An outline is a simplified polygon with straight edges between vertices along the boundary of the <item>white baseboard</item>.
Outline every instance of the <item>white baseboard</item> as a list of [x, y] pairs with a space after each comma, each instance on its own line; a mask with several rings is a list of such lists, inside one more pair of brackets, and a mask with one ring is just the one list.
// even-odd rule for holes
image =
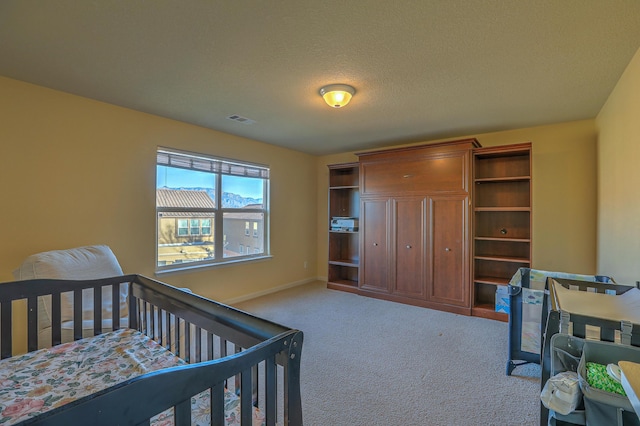
[[293, 282], [276, 287], [242, 296], [226, 300], [221, 303], [229, 305], [246, 301], [252, 299], [270, 294], [287, 289], [317, 281], [323, 279], [320, 277], [313, 277], [311, 278], [307, 278], [303, 280]]

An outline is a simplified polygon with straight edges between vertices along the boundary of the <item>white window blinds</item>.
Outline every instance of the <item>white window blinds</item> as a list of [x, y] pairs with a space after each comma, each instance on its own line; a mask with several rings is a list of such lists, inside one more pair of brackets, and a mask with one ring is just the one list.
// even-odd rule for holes
[[162, 149], [158, 149], [157, 154], [157, 164], [160, 165], [198, 171], [203, 171], [231, 175], [265, 179], [269, 179], [269, 169], [267, 166], [245, 163], [234, 162], [233, 160], [211, 157], [206, 157], [199, 155], [184, 153]]

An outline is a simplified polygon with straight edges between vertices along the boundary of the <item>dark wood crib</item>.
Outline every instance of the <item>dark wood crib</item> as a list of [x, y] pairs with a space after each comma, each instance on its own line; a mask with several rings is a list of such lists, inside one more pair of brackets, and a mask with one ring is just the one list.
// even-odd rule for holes
[[[149, 425], [152, 417], [173, 407], [174, 425], [191, 425], [191, 398], [208, 389], [210, 393], [211, 425], [224, 425], [224, 394], [231, 388], [239, 399], [241, 425], [253, 425], [253, 411], [257, 406], [264, 414], [264, 425], [302, 425], [302, 412], [300, 391], [300, 367], [303, 333], [138, 274], [104, 279], [77, 281], [37, 279], [0, 284], [0, 358], [5, 359], [14, 356], [13, 341], [26, 341], [28, 352], [38, 350], [38, 303], [45, 298], [50, 305], [51, 328], [50, 335], [51, 345], [62, 343], [64, 322], [61, 318], [61, 297], [73, 296], [73, 340], [85, 337], [87, 318], [82, 318], [83, 294], [93, 293], [93, 306], [102, 306], [105, 289], [109, 289], [113, 300], [117, 300], [123, 286], [128, 286], [128, 315], [122, 316], [118, 302], [113, 304], [110, 318], [105, 318], [101, 309], [93, 309], [93, 336], [103, 333], [106, 319], [113, 330], [127, 327], [141, 332], [185, 361], [185, 365], [168, 368], [138, 376], [32, 417], [20, 424], [65, 425], [77, 424], [112, 425]], [[20, 303], [26, 306], [26, 319], [20, 317]], [[16, 319], [27, 327], [13, 325]]]

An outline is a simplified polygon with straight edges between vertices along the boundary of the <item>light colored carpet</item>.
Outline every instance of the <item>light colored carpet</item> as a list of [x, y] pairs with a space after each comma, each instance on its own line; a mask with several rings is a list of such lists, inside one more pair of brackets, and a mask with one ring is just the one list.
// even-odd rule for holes
[[301, 374], [301, 384], [304, 422], [306, 426], [379, 425], [539, 425], [539, 384], [540, 368], [537, 364], [518, 367], [510, 377], [504, 373], [508, 352], [508, 325], [501, 322], [459, 315], [378, 300], [326, 289], [325, 282], [316, 282], [237, 304], [238, 308], [304, 332]]

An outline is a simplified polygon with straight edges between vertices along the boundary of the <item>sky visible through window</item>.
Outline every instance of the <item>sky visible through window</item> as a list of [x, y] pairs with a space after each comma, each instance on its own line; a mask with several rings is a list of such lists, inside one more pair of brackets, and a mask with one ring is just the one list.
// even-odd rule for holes
[[[157, 165], [157, 188], [167, 187], [168, 188], [206, 188], [213, 189], [215, 186], [215, 175], [211, 173], [189, 170]], [[249, 178], [223, 175], [223, 191], [232, 193], [246, 197], [250, 197], [258, 199], [263, 197], [263, 188], [264, 180], [255, 178]]]

